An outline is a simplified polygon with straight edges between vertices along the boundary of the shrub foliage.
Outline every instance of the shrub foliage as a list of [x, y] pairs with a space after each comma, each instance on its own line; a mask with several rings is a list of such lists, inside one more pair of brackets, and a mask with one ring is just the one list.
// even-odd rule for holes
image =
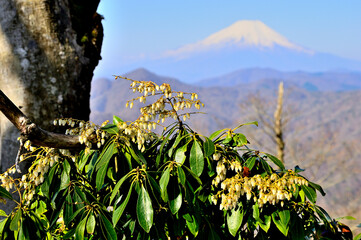
[[[248, 139], [238, 131], [247, 123], [233, 129], [219, 130], [206, 137], [192, 130], [185, 121], [203, 105], [196, 94], [173, 91], [168, 84], [157, 85], [152, 82], [145, 82], [131, 80], [131, 89], [141, 95], [127, 102], [127, 106], [132, 107], [137, 100], [145, 104], [137, 121], [127, 122], [114, 115], [113, 122], [97, 126], [91, 123], [69, 119], [56, 119], [54, 124], [67, 127], [66, 134], [78, 135], [85, 149], [77, 151], [31, 146], [30, 142], [24, 143], [28, 151], [20, 160], [32, 159], [32, 165], [21, 178], [13, 178], [16, 165], [1, 175], [0, 197], [12, 200], [9, 190], [18, 192], [20, 199], [15, 209], [8, 216], [1, 210], [0, 234], [2, 239], [120, 239], [127, 238], [150, 239], [319, 239], [327, 237], [331, 239], [351, 239], [349, 229], [329, 216], [326, 211], [316, 204], [316, 192], [325, 194], [321, 187], [300, 175], [301, 169], [287, 170], [281, 161], [272, 155], [248, 148]], [[167, 117], [175, 120], [158, 134], [151, 131], [162, 124]], [[153, 98], [152, 104], [146, 104], [148, 98]]]

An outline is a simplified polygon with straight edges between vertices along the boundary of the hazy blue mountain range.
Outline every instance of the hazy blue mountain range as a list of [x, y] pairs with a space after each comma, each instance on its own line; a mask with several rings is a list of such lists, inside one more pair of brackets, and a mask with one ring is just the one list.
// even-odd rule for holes
[[250, 84], [262, 80], [266, 81], [274, 79], [286, 81], [292, 83], [301, 88], [312, 91], [343, 91], [361, 89], [361, 72], [337, 71], [315, 72], [314, 73], [302, 71], [288, 72], [283, 72], [268, 68], [250, 68], [248, 69], [242, 69], [220, 76], [201, 80], [197, 82], [197, 85], [202, 86], [234, 86], [238, 84]]
[[154, 72], [164, 75], [172, 76], [184, 82], [193, 83], [199, 80], [223, 75], [241, 69], [258, 67], [261, 68], [270, 68], [282, 71], [304, 71], [308, 72], [343, 71], [361, 71], [361, 62], [343, 58], [326, 53], [317, 52], [303, 47], [291, 42], [286, 38], [259, 21], [244, 20], [236, 22], [230, 26], [215, 33], [200, 41], [182, 46], [174, 50], [170, 50], [156, 56], [148, 57], [143, 58], [132, 64], [128, 64], [127, 69], [133, 69], [140, 67], [144, 67]]

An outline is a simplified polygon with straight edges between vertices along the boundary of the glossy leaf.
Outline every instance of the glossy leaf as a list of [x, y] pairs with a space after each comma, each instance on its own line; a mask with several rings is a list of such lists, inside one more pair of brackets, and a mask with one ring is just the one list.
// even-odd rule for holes
[[247, 160], [245, 164], [246, 166], [249, 170], [250, 172], [254, 166], [256, 161], [256, 157], [254, 156], [248, 159]]
[[116, 134], [120, 131], [119, 130], [116, 124], [107, 124], [107, 125], [101, 128], [101, 130], [105, 131], [111, 134]]
[[80, 223], [76, 226], [75, 239], [78, 240], [83, 240], [84, 238], [84, 234], [86, 223], [86, 222], [88, 218], [85, 218], [80, 221]]
[[185, 162], [186, 156], [185, 154], [187, 150], [187, 146], [189, 145], [186, 144], [176, 150], [174, 158], [175, 161], [181, 165]]
[[272, 212], [272, 217], [273, 221], [277, 227], [280, 231], [282, 233], [286, 236], [288, 235], [289, 226], [290, 216], [290, 211], [288, 210], [283, 210], [281, 211], [277, 211], [273, 213]]
[[240, 133], [237, 133], [233, 138], [236, 144], [236, 146], [240, 147], [245, 145], [249, 142], [248, 141], [245, 135]]
[[128, 177], [129, 176], [128, 174], [124, 176], [118, 181], [113, 190], [110, 198], [110, 204], [112, 203], [120, 188], [124, 182]]
[[87, 221], [86, 225], [86, 229], [88, 234], [93, 234], [95, 229], [96, 223], [95, 217], [93, 213], [90, 213], [90, 214]]
[[267, 233], [270, 227], [271, 223], [271, 218], [272, 220], [271, 216], [267, 215], [264, 215], [265, 220], [263, 221], [260, 219], [257, 220], [257, 222], [262, 229]]
[[129, 201], [133, 188], [133, 184], [132, 184], [124, 201], [114, 210], [112, 218], [112, 222], [114, 227], [115, 227], [122, 215]]
[[226, 130], [228, 129], [222, 129], [217, 131], [216, 131], [212, 133], [209, 137], [210, 140], [212, 140], [216, 137], [221, 133], [225, 131]]
[[67, 188], [70, 182], [70, 169], [71, 167], [67, 160], [64, 160], [63, 165], [63, 170], [61, 174], [61, 179], [60, 188], [61, 190]]
[[202, 150], [198, 142], [195, 140], [193, 143], [190, 154], [190, 168], [198, 177], [202, 174], [204, 167], [204, 158]]
[[186, 219], [186, 224], [188, 228], [190, 231], [194, 236], [195, 238], [198, 234], [199, 230], [199, 223], [195, 215], [190, 215], [189, 213], [189, 217], [190, 218]]
[[215, 146], [212, 140], [206, 137], [206, 140], [203, 145], [204, 149], [204, 157], [208, 157], [212, 155], [215, 151]]
[[113, 124], [118, 125], [119, 123], [123, 123], [124, 121], [122, 119], [115, 115], [113, 115]]
[[177, 169], [178, 177], [178, 181], [184, 186], [185, 186], [186, 178], [186, 176], [182, 168], [182, 167], [179, 166]]
[[317, 196], [315, 190], [308, 186], [302, 185], [301, 186], [301, 187], [304, 192], [306, 196], [311, 202], [315, 203], [317, 198]]
[[169, 182], [170, 176], [170, 168], [167, 168], [163, 173], [160, 179], [159, 184], [161, 192], [161, 196], [164, 201], [167, 202], [168, 200], [167, 187]]
[[105, 165], [108, 165], [109, 162], [114, 153], [115, 149], [115, 142], [113, 141], [108, 145], [106, 149], [100, 156], [97, 161], [96, 170], [97, 171]]
[[174, 215], [178, 212], [182, 205], [182, 192], [179, 186], [177, 185], [172, 185], [169, 191], [169, 207], [171, 211], [172, 214]]
[[323, 196], [327, 195], [326, 194], [321, 186], [315, 183], [309, 181], [308, 183], [309, 185], [310, 186], [314, 188], [319, 191], [322, 195]]
[[282, 170], [286, 169], [285, 168], [284, 164], [276, 157], [270, 154], [267, 154], [266, 152], [266, 156], [276, 165]]
[[101, 218], [101, 227], [103, 234], [106, 237], [103, 239], [112, 240], [117, 240], [117, 236], [116, 232], [111, 223], [103, 214], [100, 214]]
[[103, 186], [104, 182], [106, 173], [108, 168], [108, 164], [106, 164], [101, 167], [97, 173], [96, 178], [96, 187], [99, 192]]
[[242, 208], [238, 207], [233, 209], [227, 213], [227, 223], [228, 231], [229, 231], [231, 235], [235, 237], [238, 231], [242, 224], [244, 214]]
[[7, 215], [5, 211], [1, 209], [0, 210], [0, 216], [7, 217]]
[[22, 215], [22, 213], [21, 209], [18, 209], [14, 217], [11, 221], [10, 226], [10, 230], [13, 231], [17, 231], [19, 228]]
[[148, 193], [142, 184], [141, 189], [138, 198], [136, 210], [138, 221], [141, 227], [148, 233], [149, 233], [153, 223], [153, 215], [154, 213], [151, 200]]
[[1, 186], [0, 187], [0, 197], [6, 198], [12, 200], [13, 200], [12, 196], [11, 195], [6, 189]]
[[234, 129], [232, 130], [234, 131], [239, 128], [243, 126], [250, 125], [254, 125], [258, 127], [258, 122], [257, 121], [254, 121], [250, 122], [241, 124]]

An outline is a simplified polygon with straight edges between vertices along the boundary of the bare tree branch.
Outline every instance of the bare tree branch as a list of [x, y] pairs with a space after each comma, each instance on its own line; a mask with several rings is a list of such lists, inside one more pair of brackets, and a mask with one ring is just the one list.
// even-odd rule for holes
[[66, 149], [76, 149], [83, 148], [79, 141], [79, 136], [73, 136], [49, 132], [44, 130], [39, 127], [34, 123], [20, 110], [14, 104], [0, 89], [0, 110], [14, 125], [20, 132], [23, 138], [31, 141], [35, 145], [55, 148]]

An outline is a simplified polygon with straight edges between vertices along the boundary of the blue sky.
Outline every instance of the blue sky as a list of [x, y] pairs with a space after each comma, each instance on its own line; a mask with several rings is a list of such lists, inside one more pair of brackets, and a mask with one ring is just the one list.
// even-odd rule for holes
[[145, 55], [156, 55], [168, 50], [177, 48], [183, 45], [198, 41], [226, 27], [239, 20], [260, 20], [273, 29], [291, 41], [299, 45], [316, 51], [329, 53], [343, 57], [361, 61], [361, 1], [356, 0], [342, 1], [327, 0], [277, 1], [207, 0], [184, 0], [180, 1], [140, 0], [101, 0], [98, 12], [104, 16], [103, 22], [105, 34], [102, 51], [103, 59], [95, 71], [95, 77], [110, 77], [114, 74], [122, 74], [134, 69], [126, 69], [124, 63]]

